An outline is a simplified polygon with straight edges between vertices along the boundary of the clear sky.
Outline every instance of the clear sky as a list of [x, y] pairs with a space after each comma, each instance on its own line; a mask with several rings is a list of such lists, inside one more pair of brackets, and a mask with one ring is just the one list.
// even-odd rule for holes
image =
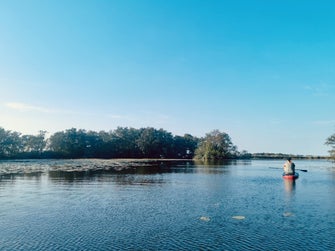
[[187, 133], [200, 137], [215, 129], [228, 133], [240, 151], [327, 155], [329, 148], [323, 143], [335, 130], [335, 1], [315, 0], [273, 0], [233, 0], [208, 1], [188, 0], [48, 0], [0, 0], [0, 127], [26, 134], [37, 134], [39, 130], [46, 130], [52, 133], [70, 128], [113, 131], [117, 126], [162, 128], [176, 135]]

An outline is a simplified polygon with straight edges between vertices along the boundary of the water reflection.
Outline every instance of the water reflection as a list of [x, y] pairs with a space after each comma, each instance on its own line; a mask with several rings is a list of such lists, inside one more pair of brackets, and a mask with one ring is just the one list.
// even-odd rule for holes
[[72, 172], [68, 173], [60, 172], [48, 172], [48, 180], [53, 183], [60, 184], [70, 184], [81, 183], [85, 184], [93, 182], [98, 184], [103, 183], [109, 183], [119, 185], [140, 185], [161, 184], [165, 182], [160, 174], [155, 175], [149, 174], [134, 174], [100, 173], [76, 173]]
[[213, 174], [226, 174], [230, 173], [231, 169], [229, 166], [209, 167], [197, 166], [193, 169], [192, 173], [196, 172], [196, 173]]
[[233, 167], [242, 166], [251, 166], [251, 160], [218, 160], [204, 161], [200, 161], [196, 160], [198, 161], [194, 161], [193, 172], [199, 173], [212, 174], [229, 174], [235, 168]]
[[292, 194], [295, 190], [296, 184], [295, 180], [293, 180], [283, 179], [284, 183], [284, 186], [285, 190], [288, 194]]
[[227, 159], [225, 160], [208, 160], [204, 161], [200, 160], [197, 160], [193, 162], [196, 165], [202, 165], [207, 167], [214, 166], [224, 166], [241, 165], [251, 165], [251, 160], [233, 160]]
[[33, 180], [40, 181], [41, 178], [43, 173], [41, 172], [30, 172], [26, 173], [14, 173], [4, 174], [0, 175], [0, 184], [2, 180], [3, 181], [7, 182], [8, 181], [13, 181], [13, 182], [18, 178], [26, 180]]
[[[197, 161], [187, 160], [183, 161], [151, 160], [108, 160], [85, 159], [81, 160], [54, 160], [36, 161], [4, 162], [0, 164], [0, 181], [6, 179], [14, 180], [18, 177], [26, 179], [35, 177], [39, 179], [44, 176], [53, 181], [58, 181], [62, 180], [66, 182], [71, 182], [87, 180], [92, 180], [98, 177], [116, 175], [153, 175], [169, 173], [186, 173], [225, 174], [231, 171], [231, 166], [244, 165], [251, 165], [251, 161], [232, 160], [216, 161]], [[129, 181], [123, 181], [120, 183], [129, 183]], [[144, 180], [142, 183], [146, 183]]]
[[285, 211], [283, 215], [286, 217], [289, 217], [294, 215], [292, 212], [293, 208], [292, 207], [292, 203], [294, 200], [294, 196], [296, 187], [296, 183], [295, 180], [291, 180], [283, 179], [284, 183], [285, 195], [285, 202], [286, 200], [285, 207]]

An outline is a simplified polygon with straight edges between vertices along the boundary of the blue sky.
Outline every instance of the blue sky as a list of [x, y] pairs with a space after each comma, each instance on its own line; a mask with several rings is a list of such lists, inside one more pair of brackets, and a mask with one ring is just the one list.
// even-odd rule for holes
[[68, 1], [62, 0], [38, 1], [0, 0], [0, 126], [6, 129], [35, 134], [40, 130], [46, 130], [52, 133], [73, 127], [97, 131], [114, 129], [118, 126], [162, 128], [176, 135], [187, 133], [200, 137], [214, 129], [227, 132], [239, 149], [251, 152], [271, 152], [301, 154], [326, 155], [329, 148], [324, 145], [326, 138], [335, 132], [335, 30], [335, 3], [331, 1], [263, 1], [259, 0], [251, 1], [144, 0], [94, 1], [76, 0]]

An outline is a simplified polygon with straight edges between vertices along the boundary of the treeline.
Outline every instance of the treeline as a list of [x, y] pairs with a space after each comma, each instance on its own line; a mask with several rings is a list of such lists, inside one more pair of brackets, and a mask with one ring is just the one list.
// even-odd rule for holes
[[305, 155], [286, 154], [280, 153], [254, 153], [249, 155], [252, 157], [250, 158], [255, 159], [286, 159], [289, 157], [293, 158], [294, 159], [326, 159], [329, 157], [323, 156]]
[[[81, 129], [72, 128], [64, 131], [56, 132], [46, 139], [46, 131], [41, 131], [36, 135], [24, 135], [18, 132], [6, 130], [0, 126], [0, 159], [47, 158], [145, 158], [194, 159], [209, 160], [234, 159], [283, 159], [290, 157], [297, 159], [315, 159], [328, 158], [324, 156], [312, 156], [296, 155], [277, 153], [255, 153], [251, 154], [246, 151], [239, 152], [228, 134], [218, 130], [214, 130], [200, 138], [187, 134], [183, 136], [175, 136], [171, 133], [162, 129], [157, 129], [150, 127], [137, 129], [125, 127], [119, 127], [115, 130], [98, 132]], [[332, 147], [330, 151], [331, 157], [335, 160], [335, 133], [327, 139], [326, 144]]]
[[175, 136], [171, 133], [161, 129], [157, 129], [150, 127], [137, 129], [125, 127], [119, 127], [116, 129], [108, 132], [104, 131], [96, 132], [73, 128], [64, 131], [56, 132], [46, 139], [46, 131], [41, 131], [36, 135], [23, 135], [20, 133], [6, 130], [0, 127], [0, 159], [29, 158], [156, 158], [179, 159], [189, 159], [216, 160], [238, 158], [250, 158], [251, 156], [247, 151], [238, 152], [237, 147], [233, 144], [229, 135], [218, 130], [214, 130], [201, 138], [195, 137], [189, 134], [182, 136]]
[[146, 128], [137, 129], [120, 127], [115, 130], [107, 132], [103, 131], [98, 132], [72, 128], [64, 131], [54, 133], [46, 140], [46, 131], [40, 131], [38, 135], [22, 135], [17, 132], [7, 131], [0, 127], [0, 158], [98, 158], [193, 158], [199, 139], [189, 134], [182, 136], [174, 136], [169, 132], [162, 129]]

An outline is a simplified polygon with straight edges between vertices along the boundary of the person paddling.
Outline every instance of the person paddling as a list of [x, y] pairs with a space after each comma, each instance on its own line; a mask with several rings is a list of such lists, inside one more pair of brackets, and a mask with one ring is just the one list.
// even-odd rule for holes
[[285, 176], [286, 175], [290, 175], [291, 173], [291, 175], [295, 174], [295, 165], [292, 161], [290, 157], [288, 157], [286, 162], [285, 162], [283, 167], [284, 171]]

